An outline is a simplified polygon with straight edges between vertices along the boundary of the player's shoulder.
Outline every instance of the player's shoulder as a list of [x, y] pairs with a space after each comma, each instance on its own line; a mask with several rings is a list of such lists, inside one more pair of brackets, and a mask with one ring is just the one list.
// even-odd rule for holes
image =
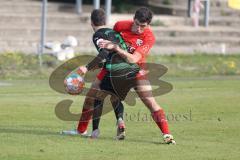
[[152, 28], [150, 26], [144, 30], [144, 33], [147, 34], [154, 35]]
[[121, 21], [117, 21], [115, 24], [121, 25], [128, 24], [133, 24], [133, 20], [119, 20]]
[[107, 33], [115, 32], [113, 29], [109, 28], [102, 28], [98, 30], [92, 35], [95, 36], [104, 36], [109, 34]]
[[151, 28], [151, 27], [148, 28], [144, 30], [144, 35], [145, 37], [155, 39], [155, 36]]
[[133, 25], [133, 20], [120, 20], [122, 21], [117, 21], [114, 26], [114, 30], [118, 31], [121, 30], [126, 30], [131, 29], [132, 23]]
[[106, 33], [114, 30], [110, 29], [111, 28], [102, 28], [98, 30], [93, 34], [93, 39], [96, 38], [106, 38]]

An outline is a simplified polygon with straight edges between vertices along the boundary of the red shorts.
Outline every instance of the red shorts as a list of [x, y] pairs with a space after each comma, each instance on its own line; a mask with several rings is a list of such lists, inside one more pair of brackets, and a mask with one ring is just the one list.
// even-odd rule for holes
[[[147, 73], [146, 73], [142, 70], [140, 70], [136, 77], [137, 80], [142, 80], [149, 79], [147, 77]], [[100, 69], [102, 70], [97, 74], [97, 79], [101, 81], [102, 81], [104, 77], [107, 73], [107, 70], [104, 68]]]
[[145, 72], [147, 71], [141, 70], [140, 70], [136, 77], [136, 80], [144, 80], [148, 79], [147, 74], [149, 74]]
[[107, 70], [104, 68], [100, 69], [102, 70], [97, 74], [97, 79], [101, 81], [102, 81], [104, 77], [107, 73]]

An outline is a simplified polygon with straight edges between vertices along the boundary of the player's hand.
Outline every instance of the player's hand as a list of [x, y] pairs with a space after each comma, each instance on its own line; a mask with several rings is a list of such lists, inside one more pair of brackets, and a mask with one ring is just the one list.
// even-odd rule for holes
[[111, 42], [111, 41], [101, 39], [103, 40], [99, 41], [98, 46], [101, 48], [106, 48], [104, 49], [112, 50], [116, 49], [117, 45]]
[[77, 69], [77, 73], [80, 75], [82, 75], [87, 74], [85, 73], [89, 70], [85, 67], [87, 66], [81, 66]]

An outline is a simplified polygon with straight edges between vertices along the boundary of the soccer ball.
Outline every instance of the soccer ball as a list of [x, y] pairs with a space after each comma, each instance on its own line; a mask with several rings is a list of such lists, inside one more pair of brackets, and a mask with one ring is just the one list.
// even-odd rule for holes
[[71, 74], [65, 78], [64, 83], [65, 88], [68, 93], [72, 95], [77, 95], [81, 93], [83, 91], [84, 85], [85, 84], [84, 81], [83, 77], [76, 73], [73, 73]]

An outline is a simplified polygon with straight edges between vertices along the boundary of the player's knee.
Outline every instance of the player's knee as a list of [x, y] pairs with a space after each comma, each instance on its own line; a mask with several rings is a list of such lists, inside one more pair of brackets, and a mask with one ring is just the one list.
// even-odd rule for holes
[[118, 101], [120, 101], [118, 100], [120, 99], [115, 96], [111, 96], [110, 101], [112, 102], [110, 103], [114, 103]]
[[151, 111], [160, 109], [160, 107], [157, 103], [153, 97], [144, 97], [146, 98], [141, 98], [144, 103]]
[[86, 97], [84, 103], [85, 108], [91, 108], [94, 104], [94, 99], [90, 97]]
[[150, 107], [153, 106], [153, 101], [148, 97], [143, 97], [141, 98], [144, 103], [148, 106]]
[[99, 89], [100, 87], [100, 85], [101, 81], [97, 79], [92, 83], [91, 88], [92, 89]]

